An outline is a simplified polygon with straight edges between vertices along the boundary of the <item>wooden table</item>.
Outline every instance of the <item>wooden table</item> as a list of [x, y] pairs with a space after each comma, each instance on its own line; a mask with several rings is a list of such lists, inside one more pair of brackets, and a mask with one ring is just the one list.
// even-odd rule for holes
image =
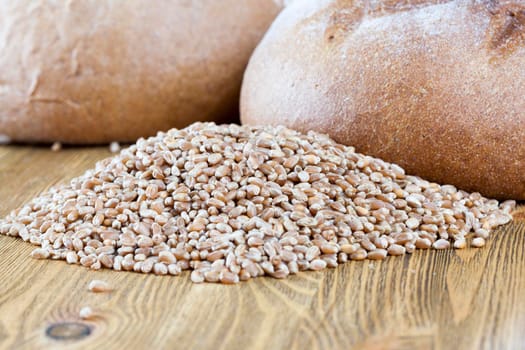
[[[0, 237], [0, 348], [51, 348], [55, 349], [92, 348], [249, 349], [405, 349], [409, 348], [432, 349], [525, 349], [525, 225], [517, 221], [496, 232], [483, 249], [420, 251], [404, 257], [391, 257], [383, 261], [352, 262], [328, 271], [302, 273], [284, 280], [260, 278], [233, 286], [190, 283], [188, 272], [179, 277], [164, 277], [112, 271], [93, 271], [59, 261], [37, 261], [30, 258], [31, 245], [10, 237]], [[46, 148], [0, 147], [0, 216], [52, 185], [80, 174], [97, 160], [111, 155], [106, 148], [75, 148], [53, 153]], [[88, 293], [87, 285], [93, 279], [107, 280], [116, 288], [111, 294]], [[79, 319], [79, 309], [90, 305], [98, 316], [88, 323]]]

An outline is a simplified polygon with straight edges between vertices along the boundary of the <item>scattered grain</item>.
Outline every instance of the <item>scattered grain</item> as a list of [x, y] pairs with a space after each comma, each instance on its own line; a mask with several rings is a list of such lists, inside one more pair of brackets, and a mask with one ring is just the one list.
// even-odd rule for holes
[[53, 152], [57, 152], [61, 150], [62, 148], [62, 144], [59, 142], [54, 142], [51, 147], [51, 149]]
[[91, 307], [87, 306], [85, 307], [83, 307], [79, 312], [79, 317], [84, 320], [88, 320], [93, 318], [95, 315], [95, 314]]
[[115, 141], [109, 144], [109, 148], [110, 152], [115, 153], [119, 152], [121, 149], [121, 147], [119, 143]]
[[101, 280], [92, 280], [89, 284], [88, 286], [88, 290], [95, 293], [103, 293], [112, 291], [112, 289], [110, 285], [106, 282]]

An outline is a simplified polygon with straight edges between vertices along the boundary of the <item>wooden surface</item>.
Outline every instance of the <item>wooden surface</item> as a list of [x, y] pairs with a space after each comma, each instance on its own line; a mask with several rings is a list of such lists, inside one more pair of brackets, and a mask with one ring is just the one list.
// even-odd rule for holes
[[[351, 262], [337, 268], [321, 272], [306, 272], [284, 280], [260, 278], [234, 286], [207, 284], [191, 284], [187, 272], [180, 277], [161, 277], [124, 272], [92, 271], [60, 261], [37, 261], [30, 258], [31, 245], [13, 238], [0, 236], [0, 348], [55, 349], [87, 348], [252, 349], [453, 349], [525, 349], [525, 224], [514, 223], [495, 233], [485, 248], [459, 251], [419, 251], [407, 257], [391, 257], [384, 261]], [[3, 215], [49, 186], [79, 174], [110, 153], [104, 148], [76, 148], [54, 153], [44, 148], [0, 147], [0, 215]], [[93, 294], [86, 290], [91, 279], [104, 279], [116, 288], [110, 294]], [[99, 314], [92, 322], [82, 322], [77, 314], [83, 306], [90, 306]], [[53, 339], [60, 336], [72, 339]], [[60, 328], [65, 321], [65, 330]]]

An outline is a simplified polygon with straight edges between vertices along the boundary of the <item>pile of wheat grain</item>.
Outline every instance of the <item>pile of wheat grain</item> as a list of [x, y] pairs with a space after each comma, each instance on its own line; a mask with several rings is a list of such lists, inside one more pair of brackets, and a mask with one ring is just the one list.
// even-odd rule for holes
[[511, 200], [500, 205], [496, 200], [489, 200], [476, 193], [469, 194], [449, 185], [442, 186], [406, 174], [399, 166], [357, 153], [353, 148], [338, 144], [326, 136], [312, 132], [305, 135], [282, 127], [253, 127], [197, 123], [181, 130], [171, 130], [148, 139], [142, 139], [116, 156], [99, 162], [94, 169], [64, 185], [52, 189], [10, 214], [0, 225], [0, 233], [18, 237], [40, 246], [31, 253], [34, 258], [61, 259], [95, 269], [106, 268], [147, 273], [179, 275], [182, 270], [192, 269], [191, 281], [232, 283], [264, 275], [281, 278], [302, 270], [319, 270], [352, 260], [377, 259], [413, 252], [417, 248], [465, 248], [469, 239], [472, 246], [482, 247], [492, 229], [511, 220], [510, 212], [516, 204]]

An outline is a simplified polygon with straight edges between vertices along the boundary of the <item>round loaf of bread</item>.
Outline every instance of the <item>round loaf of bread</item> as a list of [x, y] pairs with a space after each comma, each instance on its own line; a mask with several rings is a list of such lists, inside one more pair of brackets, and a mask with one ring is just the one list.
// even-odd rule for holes
[[157, 1], [140, 0], [62, 1], [5, 0], [0, 2], [0, 133], [14, 141], [31, 142], [100, 143], [111, 141], [128, 141], [173, 127], [182, 127], [197, 120], [219, 122], [238, 118], [238, 101], [243, 72], [254, 48], [283, 5], [277, 0], [191, 0]]
[[359, 151], [397, 163], [411, 173], [437, 182], [454, 184], [459, 188], [498, 198], [525, 199], [525, 144], [521, 143], [525, 138], [525, 1], [469, 0], [384, 0], [362, 1], [326, 0], [296, 0], [280, 14], [253, 55], [245, 74], [241, 98], [241, 121], [250, 124], [282, 124], [302, 131], [311, 130], [326, 133], [341, 143], [353, 145]]

